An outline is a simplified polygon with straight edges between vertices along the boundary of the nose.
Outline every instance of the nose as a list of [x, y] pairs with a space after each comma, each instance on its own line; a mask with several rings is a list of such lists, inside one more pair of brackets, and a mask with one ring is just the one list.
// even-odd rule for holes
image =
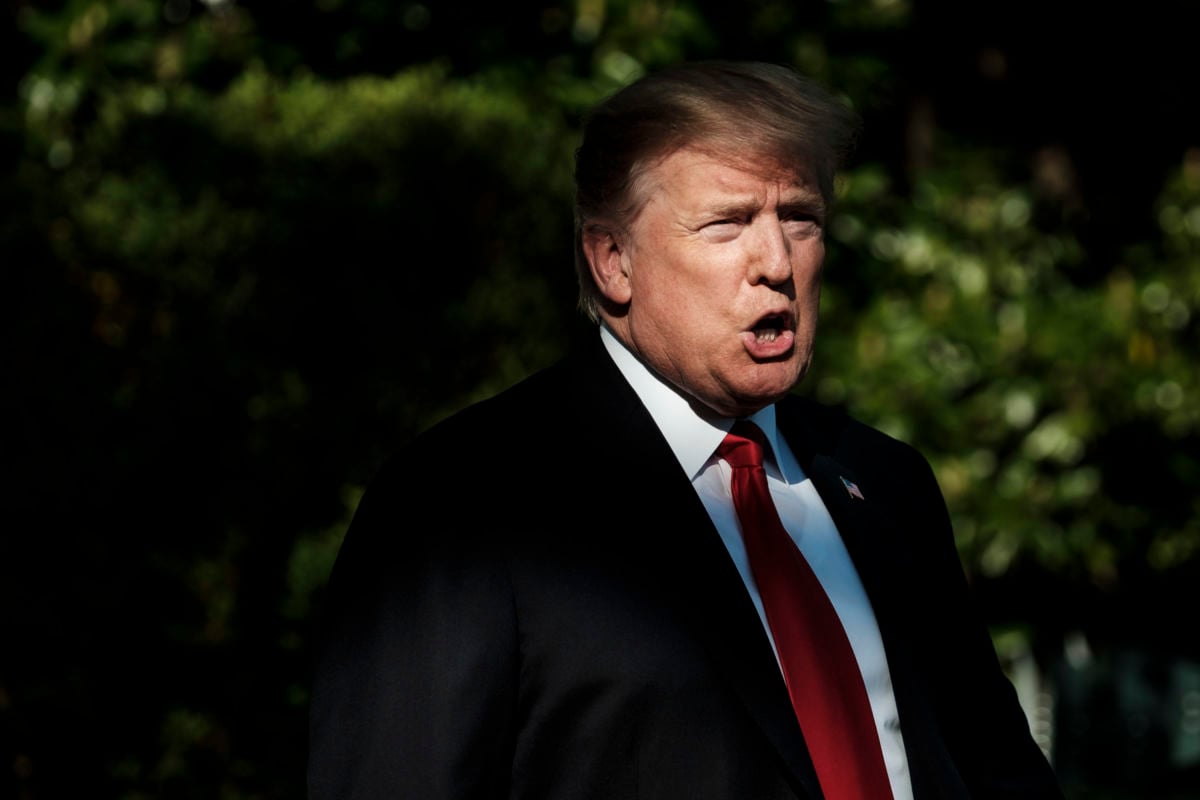
[[759, 227], [755, 241], [754, 252], [750, 261], [749, 282], [754, 285], [761, 283], [772, 285], [779, 285], [789, 280], [792, 276], [791, 249], [792, 244], [786, 235], [781, 220], [763, 215], [758, 221]]

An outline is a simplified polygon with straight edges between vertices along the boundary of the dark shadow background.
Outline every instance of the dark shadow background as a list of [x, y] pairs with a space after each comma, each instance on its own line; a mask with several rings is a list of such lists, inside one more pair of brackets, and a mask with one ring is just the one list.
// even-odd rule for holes
[[492, 5], [325, 0], [311, 4], [173, 0], [10, 1], [0, 43], [5, 79], [0, 100], [0, 252], [7, 300], [2, 333], [4, 502], [0, 536], [0, 798], [302, 798], [308, 669], [320, 591], [362, 487], [387, 454], [433, 421], [550, 363], [588, 330], [574, 309], [569, 167], [585, 109], [639, 72], [688, 58], [731, 57], [790, 63], [841, 91], [865, 119], [833, 225], [817, 367], [800, 388], [913, 442], [933, 460], [954, 514], [965, 564], [1034, 724], [1072, 798], [1200, 798], [1200, 645], [1192, 618], [1200, 575], [1200, 392], [1196, 314], [1200, 308], [1200, 142], [1194, 77], [1200, 6], [1158, 1], [1119, 13], [1083, 3], [839, 0], [835, 2], [590, 0]]

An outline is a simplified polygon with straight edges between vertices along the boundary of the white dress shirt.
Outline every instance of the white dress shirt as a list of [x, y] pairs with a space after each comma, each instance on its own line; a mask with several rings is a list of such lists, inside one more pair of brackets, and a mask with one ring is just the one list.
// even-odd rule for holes
[[[768, 484], [781, 520], [828, 595], [846, 631], [865, 684], [895, 800], [912, 800], [913, 795], [899, 719], [883, 644], [871, 605], [842, 539], [821, 498], [777, 429], [773, 404], [748, 417], [764, 432], [771, 451], [763, 455]], [[702, 417], [680, 392], [650, 370], [602, 324], [600, 334], [605, 348], [657, 424], [705, 507], [740, 574], [773, 648], [775, 644], [751, 570], [733, 504], [730, 488], [731, 467], [714, 453], [736, 420], [720, 416]]]

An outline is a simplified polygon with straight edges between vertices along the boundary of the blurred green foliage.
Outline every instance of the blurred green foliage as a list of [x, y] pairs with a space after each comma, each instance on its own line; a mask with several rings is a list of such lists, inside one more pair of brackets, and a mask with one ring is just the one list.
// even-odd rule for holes
[[[243, 5], [231, 0], [68, 0], [15, 3], [0, 121], [6, 153], [0, 247], [15, 301], [4, 321], [9, 511], [1, 552], [0, 795], [18, 797], [302, 797], [310, 629], [322, 586], [363, 486], [388, 452], [431, 422], [548, 364], [589, 331], [573, 309], [570, 163], [582, 113], [607, 92], [647, 70], [685, 58], [744, 57], [791, 63], [839, 89], [867, 121], [859, 151], [838, 186], [816, 367], [800, 388], [914, 443], [932, 459], [954, 517], [961, 551], [990, 623], [1020, 626], [1048, 669], [1069, 637], [1200, 659], [1195, 635], [1168, 623], [1194, 600], [1200, 562], [1200, 341], [1200, 138], [1182, 71], [1196, 12], [1171, 3], [1161, 17], [1110, 24], [1083, 43], [1070, 9], [1053, 13], [1033, 3], [981, 4], [969, 15], [953, 3], [883, 0], [704, 2], [581, 0], [509, 8], [343, 0]], [[1149, 775], [1077, 775], [1077, 797], [1107, 778], [1115, 791], [1197, 768], [1188, 755]], [[1108, 42], [1119, 35], [1128, 59], [1110, 57]]]
[[[1064, 578], [1109, 587], [1139, 563], [1164, 572], [1192, 559], [1200, 542], [1200, 497], [1194, 494], [1199, 416], [1194, 311], [1200, 298], [1197, 276], [1200, 237], [1188, 232], [1184, 216], [1200, 202], [1200, 159], [1180, 168], [1159, 201], [1162, 240], [1131, 246], [1123, 259], [1082, 284], [1073, 274], [1086, 256], [1070, 232], [1040, 230], [1032, 224], [1037, 199], [1026, 186], [1006, 184], [985, 161], [957, 154], [948, 167], [925, 170], [898, 207], [879, 171], [865, 167], [847, 176], [841, 214], [831, 234], [845, 249], [838, 261], [870, 282], [870, 291], [855, 302], [831, 275], [817, 394], [826, 401], [843, 403], [904, 439], [919, 442], [934, 459], [968, 566], [990, 579], [1002, 575], [1022, 557]], [[1144, 453], [1111, 440], [1132, 429], [1155, 432]], [[1151, 475], [1124, 474], [1117, 457], [1143, 459]]]

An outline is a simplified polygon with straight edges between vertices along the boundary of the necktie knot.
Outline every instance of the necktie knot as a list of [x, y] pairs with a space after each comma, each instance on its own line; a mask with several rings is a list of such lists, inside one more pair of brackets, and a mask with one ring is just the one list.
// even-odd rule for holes
[[739, 419], [716, 450], [717, 455], [729, 463], [731, 467], [763, 467], [766, 440], [762, 431], [756, 424]]

